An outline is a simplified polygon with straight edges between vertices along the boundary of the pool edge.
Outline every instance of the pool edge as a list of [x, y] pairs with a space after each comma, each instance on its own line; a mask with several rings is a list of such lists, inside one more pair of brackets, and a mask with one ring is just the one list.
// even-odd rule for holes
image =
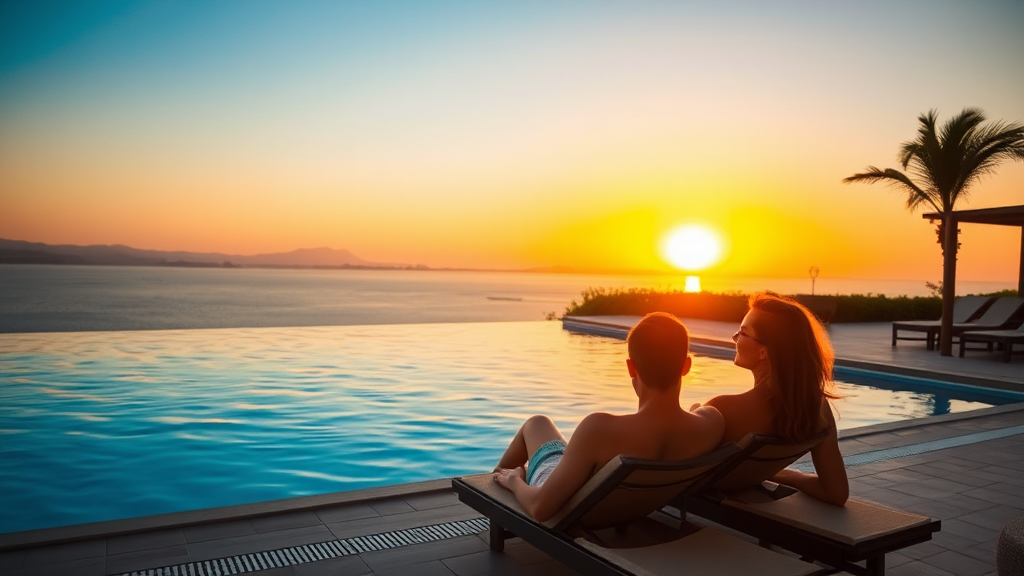
[[451, 478], [438, 479], [356, 490], [290, 498], [129, 518], [0, 534], [0, 553], [24, 549], [160, 530], [186, 527], [230, 520], [246, 519], [286, 512], [310, 510], [339, 505], [360, 503], [389, 498], [451, 490]]

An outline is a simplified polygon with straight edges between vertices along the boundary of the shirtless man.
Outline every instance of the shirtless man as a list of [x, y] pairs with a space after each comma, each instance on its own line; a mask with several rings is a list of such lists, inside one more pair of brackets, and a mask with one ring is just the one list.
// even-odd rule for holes
[[724, 428], [724, 419], [715, 408], [708, 406], [699, 407], [691, 413], [681, 408], [679, 398], [682, 378], [692, 366], [688, 351], [688, 334], [684, 325], [671, 314], [653, 313], [643, 318], [630, 332], [627, 340], [628, 358], [625, 363], [639, 402], [637, 413], [625, 415], [594, 413], [584, 417], [568, 443], [551, 420], [544, 416], [533, 416], [524, 423], [499, 462], [495, 479], [499, 484], [513, 492], [524, 511], [537, 521], [544, 521], [552, 517], [588, 479], [613, 458], [619, 455], [656, 460], [683, 460], [708, 453], [720, 444]]

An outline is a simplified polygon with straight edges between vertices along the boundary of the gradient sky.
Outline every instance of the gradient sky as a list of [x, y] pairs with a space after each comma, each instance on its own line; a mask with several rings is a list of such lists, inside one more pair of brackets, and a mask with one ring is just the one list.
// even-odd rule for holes
[[[658, 241], [674, 226], [695, 221], [719, 229], [729, 240], [729, 255], [709, 273], [803, 278], [812, 264], [823, 276], [939, 280], [942, 262], [932, 226], [903, 208], [903, 197], [879, 185], [843, 185], [841, 179], [871, 165], [895, 167], [899, 144], [915, 136], [918, 114], [935, 107], [943, 120], [966, 106], [980, 106], [992, 120], [1024, 121], [1024, 2], [789, 2], [282, 2], [226, 0], [214, 2], [3, 2], [0, 6], [0, 237], [49, 243], [126, 244], [140, 248], [253, 254], [322, 246], [348, 249], [366, 260], [446, 267], [518, 268], [565, 265], [581, 269], [667, 269], [658, 252]], [[960, 279], [1015, 281], [1020, 241], [1019, 229], [963, 225]], [[1004, 163], [960, 208], [1024, 204], [1024, 163]]]

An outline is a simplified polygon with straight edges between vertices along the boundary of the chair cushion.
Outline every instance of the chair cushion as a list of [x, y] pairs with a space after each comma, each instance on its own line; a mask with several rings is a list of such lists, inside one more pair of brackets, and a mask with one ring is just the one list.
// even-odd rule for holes
[[753, 574], [761, 576], [801, 576], [818, 572], [820, 567], [763, 548], [712, 528], [704, 528], [681, 539], [657, 545], [634, 548], [605, 548], [581, 538], [574, 540], [578, 545], [635, 575], [651, 576], [658, 575], [702, 576], [712, 574], [719, 576], [747, 576]]
[[827, 504], [800, 492], [797, 492], [784, 498], [767, 502], [749, 503], [734, 497], [727, 498], [723, 503], [736, 508], [754, 513], [851, 546], [865, 541], [929, 523], [928, 517], [903, 512], [852, 499], [843, 507]]

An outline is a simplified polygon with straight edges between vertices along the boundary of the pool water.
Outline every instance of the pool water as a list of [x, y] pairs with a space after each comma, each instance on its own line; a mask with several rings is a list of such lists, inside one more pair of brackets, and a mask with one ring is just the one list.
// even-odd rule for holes
[[[568, 436], [583, 416], [594, 411], [629, 412], [636, 402], [625, 367], [624, 341], [564, 331], [558, 322], [488, 323], [17, 334], [0, 335], [0, 533], [365, 488], [490, 470], [523, 420], [536, 412], [550, 415]], [[895, 390], [892, 381], [873, 385], [837, 384], [846, 399], [837, 402], [840, 428], [974, 409], [1012, 400], [998, 397], [964, 397], [950, 391]], [[699, 355], [684, 382], [683, 406], [750, 387], [750, 374], [726, 360]]]

